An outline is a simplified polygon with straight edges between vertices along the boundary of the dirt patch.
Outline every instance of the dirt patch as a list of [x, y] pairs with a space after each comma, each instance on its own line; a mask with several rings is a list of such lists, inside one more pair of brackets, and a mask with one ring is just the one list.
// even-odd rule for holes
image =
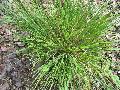
[[23, 54], [19, 53], [17, 53], [17, 50], [24, 48], [25, 48], [25, 44], [24, 44], [16, 37], [14, 37], [14, 33], [17, 32], [15, 28], [13, 28], [15, 27], [9, 24], [2, 24], [4, 25], [0, 26], [0, 90], [29, 90], [28, 88], [30, 84], [30, 81], [29, 81], [31, 77], [30, 70], [30, 62], [27, 56]]

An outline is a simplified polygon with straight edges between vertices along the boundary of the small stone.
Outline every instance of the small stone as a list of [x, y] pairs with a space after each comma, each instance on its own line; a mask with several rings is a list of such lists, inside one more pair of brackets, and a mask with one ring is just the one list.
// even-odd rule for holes
[[14, 42], [18, 42], [19, 40], [19, 38], [14, 38], [13, 40]]
[[4, 36], [6, 42], [12, 41], [12, 37], [7, 35]]
[[5, 68], [7, 72], [10, 72], [12, 69], [12, 65], [8, 65], [10, 64], [6, 65], [6, 68]]
[[18, 88], [22, 86], [22, 83], [19, 81], [14, 84], [18, 87]]
[[10, 30], [6, 29], [6, 35], [9, 35], [7, 36], [12, 35], [12, 32]]
[[16, 42], [15, 44], [19, 47], [24, 47], [26, 45], [24, 43], [20, 42]]
[[30, 33], [23, 31], [25, 32], [21, 32], [21, 35], [24, 36], [28, 36], [29, 34]]
[[16, 63], [17, 66], [22, 66], [21, 60], [18, 60]]
[[14, 59], [16, 57], [16, 53], [10, 53], [8, 56], [9, 59]]
[[117, 74], [120, 75], [120, 71], [118, 71]]
[[2, 52], [5, 52], [9, 49], [6, 47], [2, 46], [0, 49]]
[[16, 76], [17, 78], [17, 72], [13, 71], [11, 74], [11, 76], [15, 77], [14, 78], [14, 80]]

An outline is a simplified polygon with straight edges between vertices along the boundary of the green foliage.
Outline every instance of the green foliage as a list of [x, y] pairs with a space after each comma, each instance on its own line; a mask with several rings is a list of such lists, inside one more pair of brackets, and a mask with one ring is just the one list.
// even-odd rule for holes
[[14, 0], [16, 7], [15, 7], [14, 22], [20, 30], [26, 31], [29, 32], [29, 35], [22, 38], [22, 39], [27, 45], [28, 51], [30, 55], [34, 56], [34, 59], [32, 60], [33, 68], [32, 67], [34, 80], [32, 86], [33, 86], [35, 90], [54, 90], [54, 86], [56, 89], [63, 90], [93, 90], [96, 88], [102, 90], [107, 90], [111, 85], [112, 90], [117, 90], [120, 86], [114, 82], [109, 70], [109, 66], [110, 64], [109, 60], [105, 57], [104, 58], [103, 52], [107, 51], [111, 47], [111, 43], [105, 40], [104, 37], [105, 33], [111, 28], [112, 24], [111, 24], [113, 20], [118, 16], [114, 15], [114, 17], [111, 13], [106, 11], [106, 5], [101, 5], [97, 6], [92, 3], [93, 2], [88, 2], [88, 4], [83, 4], [85, 3], [81, 1], [83, 0], [78, 0], [77, 2], [73, 2], [69, 0], [65, 0], [63, 6], [60, 1], [61, 0], [55, 0], [54, 6], [49, 13], [49, 14], [45, 12], [41, 5], [39, 5], [33, 0], [29, 6], [30, 7], [27, 6], [19, 0]]

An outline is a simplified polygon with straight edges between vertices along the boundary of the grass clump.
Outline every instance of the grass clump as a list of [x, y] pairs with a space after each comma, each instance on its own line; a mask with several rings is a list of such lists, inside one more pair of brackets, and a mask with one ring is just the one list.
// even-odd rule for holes
[[55, 0], [54, 7], [50, 9], [49, 14], [45, 12], [45, 11], [42, 7], [42, 5], [39, 5], [35, 0], [31, 1], [30, 6], [27, 6], [19, 0], [14, 0], [16, 6], [15, 7], [16, 14], [14, 14], [14, 22], [19, 29], [29, 32], [29, 35], [22, 38], [22, 39], [27, 45], [28, 51], [30, 55], [34, 56], [34, 59], [32, 60], [33, 68], [32, 67], [33, 73], [33, 79], [34, 77], [33, 84], [34, 90], [54, 90], [55, 88], [58, 90], [98, 90], [96, 89], [105, 90], [117, 90], [120, 86], [112, 79], [112, 75], [109, 69], [110, 62], [111, 61], [102, 54], [107, 50], [111, 47], [111, 43], [105, 40], [104, 36], [108, 30], [110, 30], [112, 21], [118, 16], [114, 15], [114, 17], [111, 13], [106, 11], [106, 5], [101, 5], [97, 6], [93, 3], [89, 1], [86, 5], [82, 0], [79, 0], [75, 2], [73, 2], [69, 0], [64, 0], [64, 4], [61, 4], [60, 0]]

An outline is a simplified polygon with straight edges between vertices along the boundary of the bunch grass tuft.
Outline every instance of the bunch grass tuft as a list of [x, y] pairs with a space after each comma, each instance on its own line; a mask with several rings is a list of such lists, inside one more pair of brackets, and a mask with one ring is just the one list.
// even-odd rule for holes
[[112, 79], [112, 75], [109, 69], [110, 64], [110, 60], [105, 57], [103, 53], [110, 49], [113, 43], [107, 41], [104, 36], [107, 32], [112, 26], [112, 22], [119, 16], [115, 15], [112, 15], [112, 11], [108, 12], [105, 4], [101, 5], [96, 5], [92, 2], [84, 3], [83, 0], [79, 0], [75, 2], [68, 0], [64, 0], [64, 4], [59, 1], [61, 0], [55, 0], [53, 6], [50, 10], [46, 12], [42, 6], [34, 0], [27, 6], [19, 0], [14, 0], [15, 6], [14, 12], [17, 12], [14, 15], [14, 22], [19, 29], [27, 32], [30, 34], [27, 36], [25, 36], [21, 39], [27, 44], [27, 48], [30, 55], [34, 56], [34, 59], [31, 60], [33, 66], [32, 71], [33, 69], [33, 78], [34, 78], [32, 86], [35, 90], [91, 90], [115, 90], [119, 89], [119, 85]]

